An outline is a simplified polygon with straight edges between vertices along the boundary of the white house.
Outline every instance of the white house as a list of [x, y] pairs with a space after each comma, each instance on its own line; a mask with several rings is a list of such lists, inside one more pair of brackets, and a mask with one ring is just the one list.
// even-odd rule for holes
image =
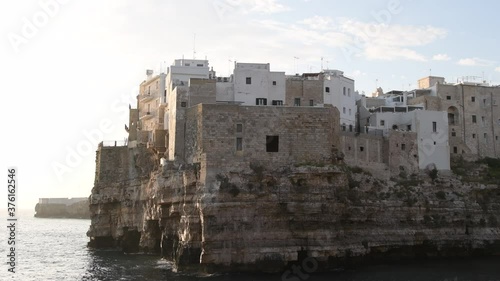
[[340, 124], [343, 126], [350, 126], [355, 127], [357, 110], [354, 87], [354, 80], [344, 76], [342, 71], [336, 70], [324, 70], [324, 104], [330, 104], [338, 108], [340, 112]]

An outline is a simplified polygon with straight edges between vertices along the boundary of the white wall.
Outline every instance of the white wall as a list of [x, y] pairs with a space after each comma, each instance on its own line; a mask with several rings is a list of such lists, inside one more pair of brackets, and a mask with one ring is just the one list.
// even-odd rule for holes
[[[417, 125], [417, 132], [419, 152], [419, 165], [420, 169], [425, 169], [430, 164], [435, 164], [438, 170], [450, 170], [450, 159], [448, 135], [448, 127], [447, 112], [418, 110], [420, 111], [413, 111]], [[436, 131], [433, 130], [433, 122], [436, 122]]]
[[[324, 87], [324, 104], [330, 104], [338, 108], [340, 115], [340, 124], [352, 125], [355, 126], [357, 110], [355, 92], [354, 81], [343, 76], [343, 72], [336, 70], [325, 70]], [[326, 87], [329, 87], [330, 91], [326, 93]]]
[[[270, 64], [260, 64], [238, 63], [237, 64], [234, 71], [234, 101], [242, 102], [245, 105], [256, 105], [256, 98], [263, 98], [267, 99], [267, 105], [271, 105], [273, 100], [280, 100], [284, 103], [285, 99], [286, 81], [284, 72], [270, 72]], [[246, 78], [251, 77], [251, 84], [246, 84]], [[276, 85], [273, 85], [273, 81], [276, 81]]]

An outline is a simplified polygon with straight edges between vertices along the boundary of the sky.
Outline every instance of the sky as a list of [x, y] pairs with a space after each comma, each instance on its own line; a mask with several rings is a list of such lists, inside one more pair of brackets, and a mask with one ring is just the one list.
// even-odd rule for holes
[[[127, 136], [123, 125], [128, 123], [127, 106], [134, 105], [139, 85], [144, 79], [146, 69], [163, 70], [177, 58], [207, 59], [219, 76], [226, 76], [231, 72], [234, 62], [271, 63], [271, 71], [284, 71], [288, 74], [319, 71], [323, 68], [338, 69], [355, 80], [356, 91], [369, 95], [379, 86], [385, 91], [414, 89], [418, 79], [429, 75], [442, 76], [449, 82], [465, 79], [500, 84], [500, 59], [498, 54], [500, 18], [498, 14], [500, 4], [496, 1], [375, 0], [371, 1], [301, 0], [150, 0], [146, 1], [116, 0], [97, 1], [93, 0], [25, 0], [21, 1], [0, 1], [0, 78], [3, 96], [1, 116], [6, 125], [1, 140], [1, 165], [7, 178], [7, 167], [18, 167], [18, 208], [32, 209], [41, 197], [88, 197], [93, 186], [95, 169], [95, 151], [100, 141], [122, 140]], [[2, 189], [0, 202], [7, 202], [6, 187]]]

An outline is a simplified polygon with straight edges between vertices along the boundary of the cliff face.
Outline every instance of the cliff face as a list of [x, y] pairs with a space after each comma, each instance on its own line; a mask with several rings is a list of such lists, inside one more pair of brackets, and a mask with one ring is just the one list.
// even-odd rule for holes
[[341, 165], [286, 167], [273, 170], [250, 164], [247, 168], [221, 171], [211, 176], [204, 173], [203, 165], [177, 165], [171, 163], [159, 168], [153, 154], [142, 148], [103, 148], [96, 177], [96, 183], [92, 192], [90, 206], [92, 224], [87, 234], [90, 238], [89, 247], [119, 246], [126, 252], [156, 252], [173, 261], [179, 270], [234, 271], [277, 271], [311, 256], [321, 269], [329, 269], [349, 262], [366, 261], [376, 258], [458, 256], [481, 254], [500, 254], [500, 190], [497, 184], [484, 185], [477, 182], [462, 182], [452, 175], [445, 176], [433, 174], [407, 175], [403, 172], [397, 177], [385, 179], [362, 170]]
[[38, 203], [35, 207], [35, 217], [44, 218], [67, 218], [88, 219], [90, 218], [89, 203], [88, 201], [82, 201], [70, 205], [60, 204], [40, 204]]

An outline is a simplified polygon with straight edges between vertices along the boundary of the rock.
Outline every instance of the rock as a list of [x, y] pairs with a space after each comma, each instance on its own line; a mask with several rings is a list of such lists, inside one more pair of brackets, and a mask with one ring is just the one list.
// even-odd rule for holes
[[131, 148], [104, 148], [100, 153], [95, 185], [91, 197], [91, 224], [88, 234], [91, 247], [119, 247], [128, 252], [155, 252], [174, 263], [178, 271], [226, 272], [231, 271], [281, 271], [308, 258], [314, 258], [319, 270], [330, 270], [347, 264], [369, 262], [373, 260], [420, 257], [487, 255], [500, 254], [500, 192], [499, 188], [483, 189], [476, 183], [464, 183], [450, 175], [448, 180], [432, 180], [424, 174], [389, 181], [358, 169], [350, 170], [341, 165], [280, 167], [271, 170], [253, 165], [228, 171], [204, 171], [201, 164], [175, 165], [169, 162], [160, 167], [156, 156], [144, 147]]

